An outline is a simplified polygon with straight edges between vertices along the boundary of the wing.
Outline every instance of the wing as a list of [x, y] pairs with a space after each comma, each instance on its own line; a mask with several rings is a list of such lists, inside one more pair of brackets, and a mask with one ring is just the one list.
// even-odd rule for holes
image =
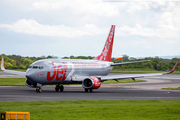
[[129, 64], [138, 63], [145, 62], [149, 62], [151, 60], [145, 60], [141, 61], [129, 62], [117, 63], [112, 63], [111, 66], [116, 66]]
[[[157, 73], [143, 74], [123, 74], [108, 76], [93, 76], [96, 77], [102, 82], [105, 81], [112, 79], [118, 81], [118, 79], [131, 79], [135, 80], [135, 78], [149, 77], [152, 76], [159, 76], [172, 73], [174, 72], [179, 61], [178, 59], [174, 67], [170, 72], [166, 73]], [[77, 77], [73, 77], [72, 80], [73, 81], [80, 81], [78, 82], [85, 80], [83, 79], [90, 77], [88, 76], [81, 76]]]
[[101, 79], [102, 82], [105, 81], [112, 79], [117, 81], [119, 79], [131, 79], [135, 80], [135, 78], [140, 78], [144, 77], [157, 76], [165, 74], [163, 73], [153, 73], [151, 74], [124, 74], [120, 75], [106, 76], [102, 76]]
[[4, 66], [4, 57], [2, 57], [1, 66], [1, 70], [3, 70], [3, 72], [9, 73], [17, 75], [25, 76], [26, 72], [23, 72], [11, 70], [6, 70]]
[[157, 76], [173, 73], [174, 72], [179, 61], [179, 59], [178, 59], [175, 65], [171, 71], [167, 73], [157, 73], [143, 74], [126, 74], [120, 75], [106, 76], [101, 76], [101, 80], [100, 78], [101, 81], [106, 81], [110, 79], [118, 80], [119, 79], [127, 79], [131, 78], [131, 79], [135, 80], [135, 78], [148, 77], [153, 76]]

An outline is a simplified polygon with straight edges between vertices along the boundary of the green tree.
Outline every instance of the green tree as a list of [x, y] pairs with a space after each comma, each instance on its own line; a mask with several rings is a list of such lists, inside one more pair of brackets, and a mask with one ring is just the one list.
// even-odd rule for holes
[[123, 63], [125, 61], [129, 61], [129, 56], [125, 54], [123, 56]]
[[31, 63], [32, 65], [33, 61], [28, 58], [23, 58], [20, 60], [23, 65], [23, 68], [28, 68]]

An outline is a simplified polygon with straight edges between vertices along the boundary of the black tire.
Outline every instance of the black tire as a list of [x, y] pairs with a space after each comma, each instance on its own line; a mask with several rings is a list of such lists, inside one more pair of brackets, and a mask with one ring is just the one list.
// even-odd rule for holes
[[85, 88], [85, 92], [88, 92], [88, 89]]
[[90, 92], [93, 92], [93, 89], [90, 89]]
[[37, 87], [36, 90], [37, 93], [41, 93], [42, 91], [43, 90], [39, 87]]
[[60, 88], [59, 87], [55, 87], [55, 91], [58, 92], [60, 91]]
[[38, 89], [37, 87], [36, 90], [37, 94], [39, 90]]
[[39, 87], [39, 93], [43, 92], [42, 91], [41, 87], [40, 89]]
[[64, 90], [64, 86], [62, 84], [60, 87], [60, 91], [63, 92]]

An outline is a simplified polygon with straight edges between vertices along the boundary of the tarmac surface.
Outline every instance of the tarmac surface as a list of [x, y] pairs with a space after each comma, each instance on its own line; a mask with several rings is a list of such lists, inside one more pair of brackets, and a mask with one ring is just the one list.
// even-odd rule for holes
[[[142, 78], [140, 79], [145, 80], [148, 82], [128, 83], [106, 84], [102, 84], [102, 86], [98, 89], [93, 91], [92, 93], [88, 92], [88, 93], [84, 92], [84, 88], [82, 88], [82, 85], [64, 85], [64, 92], [55, 92], [54, 86], [43, 86], [42, 89], [42, 93], [36, 93], [35, 88], [21, 87], [4, 86], [0, 86], [0, 101], [41, 101], [48, 100], [46, 101], [59, 100], [97, 100], [128, 99], [163, 99], [167, 100], [180, 99], [180, 91], [178, 90], [161, 90], [161, 88], [174, 87], [180, 87], [180, 75], [176, 75], [172, 74], [173, 75], [167, 75], [155, 77], [147, 78]], [[18, 76], [1, 72], [0, 73], [0, 78], [5, 77], [10, 77], [14, 78], [16, 77], [20, 77], [22, 76]], [[114, 73], [109, 74], [114, 76]]]

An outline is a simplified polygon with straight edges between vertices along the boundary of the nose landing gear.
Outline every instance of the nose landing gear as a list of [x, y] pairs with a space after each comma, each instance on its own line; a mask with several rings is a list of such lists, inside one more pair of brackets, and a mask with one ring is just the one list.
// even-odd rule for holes
[[44, 85], [37, 83], [36, 91], [37, 93], [41, 93], [42, 92], [42, 88], [40, 88]]
[[42, 88], [41, 87], [37, 87], [36, 90], [37, 93], [41, 93], [42, 92]]

